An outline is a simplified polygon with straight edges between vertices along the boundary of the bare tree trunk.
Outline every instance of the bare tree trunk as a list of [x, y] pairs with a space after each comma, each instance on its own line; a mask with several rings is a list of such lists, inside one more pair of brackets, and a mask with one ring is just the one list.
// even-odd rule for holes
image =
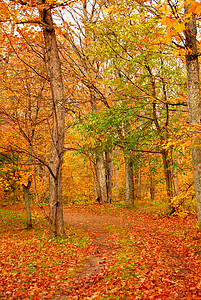
[[141, 198], [141, 176], [140, 165], [138, 164], [139, 165], [135, 166], [134, 173], [134, 184], [135, 198], [136, 200]]
[[[114, 187], [115, 195], [117, 199], [118, 201], [119, 199], [119, 169], [117, 164], [114, 164]], [[117, 156], [118, 154], [118, 148], [116, 147], [114, 151], [114, 155]]]
[[99, 193], [100, 203], [107, 203], [107, 188], [106, 177], [104, 164], [104, 160], [103, 153], [101, 153], [97, 159], [96, 166], [97, 170], [97, 177], [98, 187]]
[[178, 196], [178, 171], [176, 167], [174, 169], [174, 196]]
[[155, 199], [155, 187], [153, 174], [150, 173], [150, 177], [149, 175], [150, 179], [150, 197], [152, 201]]
[[138, 199], [141, 199], [141, 166], [139, 166], [138, 175], [138, 185], [137, 189], [138, 193]]
[[173, 196], [173, 184], [172, 180], [171, 167], [170, 162], [169, 160], [167, 151], [163, 149], [161, 153], [162, 153], [163, 164], [165, 176], [166, 181], [166, 185], [167, 195], [170, 200]]
[[29, 180], [27, 185], [23, 184], [22, 187], [23, 185], [23, 195], [25, 203], [27, 218], [27, 229], [31, 229], [33, 227], [32, 225], [31, 214], [30, 205], [29, 196], [29, 192], [31, 185], [31, 180]]
[[111, 203], [112, 195], [112, 169], [111, 154], [109, 152], [105, 152], [106, 164], [106, 177], [107, 193], [107, 202], [110, 203]]
[[40, 10], [41, 21], [43, 22], [43, 33], [45, 42], [45, 46], [47, 61], [47, 65], [50, 84], [52, 96], [53, 114], [53, 118], [52, 141], [50, 153], [49, 164], [49, 204], [50, 226], [50, 232], [51, 236], [59, 236], [64, 237], [65, 235], [63, 217], [62, 190], [62, 174], [63, 152], [64, 143], [65, 125], [65, 104], [63, 94], [63, 84], [61, 71], [61, 67], [57, 44], [55, 31], [51, 13], [51, 9], [43, 8], [45, 9]]
[[134, 203], [134, 187], [133, 170], [133, 165], [129, 158], [125, 158], [125, 162], [126, 180], [126, 204], [129, 205], [133, 205]]
[[[199, 227], [201, 230], [201, 146], [201, 142], [198, 133], [200, 129], [201, 121], [201, 105], [200, 92], [199, 69], [197, 43], [196, 39], [197, 35], [196, 21], [196, 17], [194, 14], [191, 19], [186, 23], [185, 33], [187, 53], [186, 56], [187, 82], [188, 100], [188, 108], [189, 122], [192, 127], [191, 136], [192, 159], [193, 167], [194, 183], [196, 194], [197, 206]], [[188, 12], [188, 8], [186, 7], [186, 13]]]

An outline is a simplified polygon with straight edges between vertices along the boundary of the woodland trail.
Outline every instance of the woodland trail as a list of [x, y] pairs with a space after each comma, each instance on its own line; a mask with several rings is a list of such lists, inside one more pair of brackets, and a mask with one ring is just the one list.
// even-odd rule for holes
[[[163, 299], [201, 299], [201, 264], [200, 259], [186, 244], [185, 239], [180, 239], [173, 233], [181, 224], [175, 224], [175, 220], [159, 219], [150, 218], [150, 216], [145, 214], [133, 214], [127, 213], [116, 216], [103, 213], [99, 213], [82, 208], [83, 209], [64, 209], [64, 216], [65, 223], [82, 229], [87, 231], [91, 237], [94, 245], [94, 254], [84, 262], [71, 286], [66, 287], [66, 293], [55, 298], [59, 300], [70, 299]], [[125, 288], [125, 292], [120, 292], [117, 287], [119, 280], [117, 271], [106, 284], [100, 281], [110, 273], [109, 266], [116, 263], [122, 251], [127, 252], [131, 259], [135, 264], [132, 271], [134, 276], [120, 282]], [[125, 250], [125, 244], [128, 240], [132, 243], [133, 255], [131, 250]], [[107, 294], [110, 283], [114, 285], [109, 297], [100, 295]], [[120, 272], [122, 272], [122, 266], [120, 265]], [[129, 283], [130, 287], [126, 287]]]

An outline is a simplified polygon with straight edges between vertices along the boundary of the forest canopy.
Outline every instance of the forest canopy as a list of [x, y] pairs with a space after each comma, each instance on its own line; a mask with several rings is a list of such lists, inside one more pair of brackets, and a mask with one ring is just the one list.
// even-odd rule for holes
[[201, 220], [201, 175], [200, 124], [201, 116], [199, 67], [200, 51], [200, 25], [201, 5], [199, 1], [99, 1], [95, 0], [65, 1], [20, 1], [1, 1], [0, 6], [1, 45], [0, 50], [0, 129], [1, 133], [0, 150], [0, 190], [2, 197], [1, 204], [26, 202], [28, 226], [32, 227], [31, 220], [30, 203], [34, 203], [42, 207], [49, 203], [49, 214], [44, 216], [49, 220], [51, 235], [65, 236], [63, 221], [63, 204], [91, 204], [97, 200], [101, 203], [123, 203], [131, 205], [148, 201], [162, 201], [166, 207], [165, 215], [176, 214], [183, 216], [197, 212], [199, 224]]

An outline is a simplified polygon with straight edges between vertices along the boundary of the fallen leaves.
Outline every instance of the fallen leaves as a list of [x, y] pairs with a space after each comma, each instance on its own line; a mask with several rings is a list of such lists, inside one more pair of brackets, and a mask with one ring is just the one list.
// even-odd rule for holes
[[[75, 225], [84, 228], [93, 235], [93, 240], [96, 245], [92, 245], [89, 238], [83, 230], [77, 230], [69, 225], [67, 241], [49, 239], [48, 232], [44, 231], [46, 225], [39, 222], [35, 231], [16, 230], [13, 226], [22, 227], [22, 216], [15, 213], [9, 217], [5, 210], [1, 215], [1, 224], [4, 234], [0, 248], [0, 294], [2, 299], [57, 299], [56, 296], [61, 294], [73, 296], [77, 299], [167, 299], [171, 298], [176, 299], [200, 299], [201, 283], [200, 279], [201, 267], [200, 255], [201, 249], [200, 233], [197, 229], [194, 217], [183, 219], [176, 217], [159, 219], [150, 213], [138, 213], [136, 209], [117, 208], [113, 207], [107, 208], [97, 208], [89, 207], [75, 208], [71, 207], [70, 211]], [[80, 267], [89, 268], [90, 272], [88, 276], [80, 271]], [[108, 255], [112, 255], [112, 259], [108, 260]], [[94, 228], [99, 228], [94, 232]]]
[[16, 231], [13, 227], [9, 227], [9, 223], [15, 223], [16, 226], [22, 226], [23, 218], [23, 214], [1, 211], [1, 228], [4, 234], [1, 238], [0, 253], [0, 298], [6, 299], [7, 295], [11, 299], [29, 298], [40, 299], [48, 299], [53, 296], [56, 290], [70, 278], [72, 272], [92, 250], [90, 248], [89, 237], [80, 230], [72, 228], [67, 230], [68, 238], [60, 244], [57, 240], [50, 239], [46, 222], [41, 221], [32, 232], [26, 230]]

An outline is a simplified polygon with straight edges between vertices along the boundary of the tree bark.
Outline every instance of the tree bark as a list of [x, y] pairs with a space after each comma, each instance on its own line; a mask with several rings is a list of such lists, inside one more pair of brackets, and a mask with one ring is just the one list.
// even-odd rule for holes
[[153, 202], [155, 199], [155, 183], [153, 175], [150, 170], [150, 176], [149, 174], [150, 182], [150, 197]]
[[23, 184], [22, 187], [23, 185], [23, 195], [25, 203], [27, 218], [27, 229], [31, 229], [33, 227], [32, 225], [31, 212], [30, 207], [29, 196], [29, 192], [31, 185], [31, 180], [29, 180], [27, 185]]
[[[115, 162], [114, 167], [114, 190], [115, 196], [118, 202], [119, 198], [119, 168], [117, 164]], [[116, 158], [118, 155], [118, 148], [116, 147], [114, 151], [114, 154]]]
[[106, 178], [107, 194], [107, 202], [110, 203], [111, 203], [112, 195], [112, 169], [111, 154], [109, 152], [105, 152], [106, 164]]
[[[153, 118], [158, 134], [160, 138], [160, 144], [162, 157], [165, 176], [168, 201], [168, 209], [167, 214], [172, 214], [175, 210], [171, 203], [171, 199], [173, 196], [173, 192], [172, 188], [173, 186], [172, 181], [171, 170], [171, 166], [170, 161], [168, 155], [168, 150], [164, 149], [164, 143], [167, 143], [169, 134], [168, 132], [169, 120], [169, 109], [167, 99], [167, 94], [166, 89], [165, 82], [162, 75], [163, 94], [166, 101], [166, 113], [165, 124], [162, 126], [160, 125], [157, 114], [157, 106], [156, 102], [153, 102]], [[149, 73], [151, 78], [152, 88], [152, 93], [155, 100], [156, 96], [156, 87], [155, 78], [152, 73], [150, 68], [147, 64], [147, 69]], [[163, 60], [161, 60], [161, 66], [163, 66]]]
[[178, 185], [178, 171], [176, 167], [174, 169], [174, 196], [178, 196], [179, 192]]
[[100, 153], [98, 157], [96, 163], [96, 171], [97, 175], [98, 189], [99, 193], [100, 203], [106, 203], [108, 202], [107, 191], [106, 175], [105, 173], [104, 160], [103, 153]]
[[134, 187], [133, 170], [133, 165], [132, 160], [131, 162], [129, 158], [125, 158], [125, 162], [126, 180], [126, 205], [133, 205], [134, 203], [134, 196], [135, 198], [134, 191]]
[[135, 195], [135, 199], [138, 200], [141, 198], [141, 172], [140, 165], [136, 165], [138, 166], [135, 166], [134, 173], [134, 185]]
[[167, 150], [164, 149], [160, 152], [162, 153], [162, 157], [164, 170], [166, 182], [166, 187], [168, 199], [171, 199], [173, 196], [173, 188], [172, 175], [170, 161], [168, 157], [168, 153]]
[[45, 8], [39, 11], [41, 19], [43, 26], [43, 33], [45, 42], [45, 46], [48, 72], [52, 97], [53, 117], [52, 140], [49, 161], [49, 168], [50, 172], [49, 177], [49, 205], [50, 227], [50, 232], [51, 236], [58, 236], [65, 237], [63, 217], [62, 190], [62, 174], [63, 152], [64, 145], [65, 123], [65, 104], [63, 94], [63, 83], [62, 78], [61, 67], [53, 21], [51, 11], [51, 9]]
[[[201, 143], [199, 135], [198, 137], [199, 128], [201, 124], [201, 105], [200, 92], [199, 69], [197, 43], [196, 39], [197, 35], [196, 21], [196, 17], [194, 14], [191, 19], [186, 23], [185, 32], [185, 38], [187, 51], [186, 58], [187, 80], [188, 102], [188, 108], [189, 122], [192, 128], [191, 133], [191, 141], [192, 157], [193, 169], [194, 183], [196, 194], [197, 207], [199, 227], [201, 230]], [[187, 6], [185, 9], [187, 14], [188, 9]]]

